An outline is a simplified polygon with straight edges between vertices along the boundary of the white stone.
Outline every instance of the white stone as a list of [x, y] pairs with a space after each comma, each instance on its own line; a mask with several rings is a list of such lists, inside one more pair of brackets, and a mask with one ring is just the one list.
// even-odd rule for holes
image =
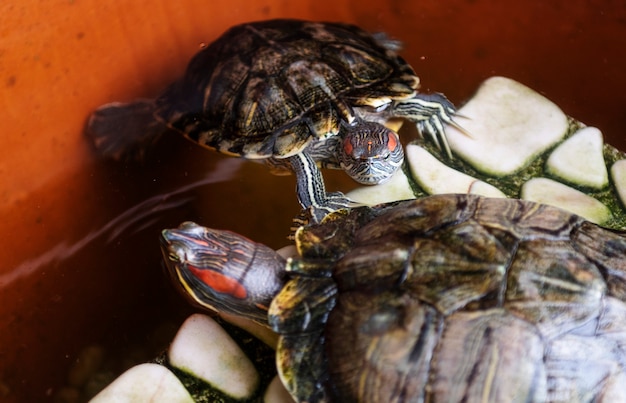
[[415, 145], [408, 145], [405, 150], [405, 154], [413, 177], [420, 186], [425, 191], [430, 194], [461, 193], [467, 193], [476, 194], [489, 197], [506, 197], [503, 192], [491, 185], [478, 179], [451, 168], [441, 162], [426, 150], [422, 147]]
[[601, 224], [607, 221], [611, 218], [611, 213], [608, 207], [599, 201], [579, 191], [561, 183], [547, 178], [534, 178], [525, 183], [522, 187], [521, 194], [521, 198], [558, 207], [579, 215], [594, 223]]
[[255, 391], [259, 383], [259, 375], [251, 362], [239, 347], [219, 324], [206, 315], [194, 314], [187, 319], [180, 328], [169, 349], [168, 356], [171, 365], [200, 379], [205, 381], [226, 394], [238, 399], [249, 398]]
[[566, 116], [557, 105], [531, 89], [511, 79], [500, 77], [493, 77], [483, 83], [473, 98], [458, 111], [459, 117], [455, 119], [467, 132], [460, 131], [453, 127], [446, 126], [446, 135], [453, 153], [459, 156], [479, 171], [492, 176], [503, 176], [515, 173], [564, 137], [568, 129], [568, 121]]
[[389, 180], [381, 184], [373, 186], [366, 186], [357, 188], [347, 193], [347, 197], [356, 202], [368, 205], [373, 205], [395, 201], [416, 198], [411, 188], [407, 177], [400, 168]]
[[291, 244], [283, 247], [277, 250], [276, 249], [277, 255], [278, 254], [285, 259], [296, 257], [298, 256], [298, 254], [297, 249], [295, 245]]
[[606, 165], [603, 154], [603, 136], [599, 129], [592, 127], [587, 127], [579, 130], [557, 147], [552, 153], [548, 159], [546, 165], [547, 170], [553, 175], [567, 182], [597, 189], [601, 189], [608, 185], [608, 174]]
[[626, 160], [620, 160], [615, 162], [611, 168], [611, 176], [619, 197], [623, 205], [626, 205]]
[[275, 376], [268, 386], [264, 395], [263, 402], [266, 403], [294, 403], [294, 400], [286, 389], [278, 376]]
[[261, 325], [256, 322], [241, 316], [233, 315], [221, 312], [217, 312], [219, 316], [226, 321], [244, 330], [263, 342], [275, 350], [278, 342], [278, 334], [271, 330], [269, 327]]
[[131, 368], [125, 372], [89, 401], [92, 403], [194, 403], [193, 399], [182, 384], [174, 374], [166, 368], [160, 365], [154, 364], [142, 364]]

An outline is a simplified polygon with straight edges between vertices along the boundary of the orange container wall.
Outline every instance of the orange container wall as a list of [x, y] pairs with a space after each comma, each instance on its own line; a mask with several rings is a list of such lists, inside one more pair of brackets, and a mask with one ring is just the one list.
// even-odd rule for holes
[[[63, 264], [87, 245], [93, 249], [94, 229], [111, 220], [111, 210], [122, 211], [133, 187], [118, 186], [107, 170], [114, 166], [99, 163], [81, 132], [91, 110], [104, 103], [154, 95], [183, 72], [190, 57], [231, 25], [252, 20], [285, 17], [352, 22], [372, 31], [385, 31], [406, 44], [402, 55], [414, 66], [427, 90], [443, 92], [458, 104], [469, 97], [483, 79], [499, 74], [519, 80], [552, 99], [571, 115], [604, 131], [608, 142], [626, 149], [624, 138], [626, 89], [625, 77], [626, 10], [620, 2], [546, 1], [393, 0], [385, 1], [348, 0], [248, 1], [243, 0], [123, 1], [119, 0], [5, 1], [0, 4], [0, 256], [0, 401], [40, 401], [51, 398], [65, 381], [65, 372], [76, 356], [77, 346], [94, 340], [96, 331], [122, 331], [113, 327], [120, 315], [133, 318], [132, 308], [111, 314], [108, 306], [134, 306], [130, 301], [141, 293], [143, 305], [161, 307], [153, 294], [134, 292], [142, 280], [129, 281], [134, 267], [101, 267], [87, 287], [85, 269]], [[262, 175], [257, 179], [205, 196], [216, 204], [205, 215], [221, 215], [223, 227], [245, 212], [228, 210], [227, 197], [237, 198], [239, 189], [253, 189], [255, 200], [285, 206], [283, 223], [296, 210], [292, 179], [281, 180]], [[178, 166], [164, 164], [161, 172], [171, 176]], [[189, 158], [202, 158], [206, 155], [189, 146]], [[158, 251], [158, 245], [152, 237], [144, 242]], [[254, 222], [255, 204], [246, 212]], [[271, 227], [271, 217], [258, 224]], [[85, 330], [97, 322], [98, 326], [91, 333]]]

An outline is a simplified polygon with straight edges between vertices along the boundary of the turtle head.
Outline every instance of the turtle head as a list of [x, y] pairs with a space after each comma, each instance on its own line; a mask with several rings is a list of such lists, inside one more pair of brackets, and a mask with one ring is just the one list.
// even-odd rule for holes
[[285, 275], [285, 260], [268, 247], [254, 242], [233, 232], [206, 228], [191, 222], [185, 222], [175, 229], [164, 229], [161, 234], [161, 248], [168, 271], [174, 282], [179, 285], [183, 293], [201, 306], [216, 311], [244, 317], [267, 326], [267, 310], [273, 298], [283, 286]]
[[389, 179], [401, 165], [404, 159], [403, 149], [397, 134], [383, 125], [375, 122], [360, 121], [349, 127], [344, 137], [339, 158], [341, 167], [356, 181], [361, 184], [372, 185], [382, 183]]

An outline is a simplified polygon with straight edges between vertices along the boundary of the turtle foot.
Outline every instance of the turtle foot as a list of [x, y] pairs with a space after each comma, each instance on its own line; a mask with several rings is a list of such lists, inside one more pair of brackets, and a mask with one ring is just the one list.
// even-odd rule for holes
[[327, 215], [339, 210], [348, 209], [362, 205], [354, 201], [353, 201], [340, 192], [331, 192], [333, 193], [328, 193], [326, 199], [322, 203], [310, 206], [306, 209], [307, 215], [311, 223], [320, 223]]
[[328, 204], [321, 206], [310, 206], [301, 210], [301, 212], [293, 219], [288, 239], [294, 240], [296, 231], [303, 226], [314, 223], [319, 223], [328, 215], [336, 211], [345, 210], [363, 205], [346, 197], [343, 193], [338, 192], [329, 193]]
[[393, 116], [404, 117], [416, 123], [419, 132], [423, 135], [427, 135], [431, 140], [440, 150], [444, 151], [449, 158], [453, 158], [451, 152], [445, 133], [444, 125], [448, 124], [458, 128], [461, 127], [453, 120], [456, 115], [456, 110], [454, 106], [443, 94], [437, 93], [431, 94], [418, 94], [413, 98], [401, 101], [394, 106], [393, 112]]

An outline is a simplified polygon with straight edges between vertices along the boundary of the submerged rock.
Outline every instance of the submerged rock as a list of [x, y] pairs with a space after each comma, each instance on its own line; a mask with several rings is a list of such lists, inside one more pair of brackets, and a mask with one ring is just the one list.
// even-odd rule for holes
[[181, 382], [173, 373], [163, 366], [155, 364], [141, 364], [128, 370], [93, 398], [90, 402], [93, 403], [128, 402], [139, 403], [161, 402], [176, 403], [193, 403], [194, 401]]
[[252, 396], [259, 384], [259, 376], [253, 364], [221, 326], [208, 316], [196, 314], [189, 317], [180, 328], [169, 349], [168, 355], [169, 363], [174, 367], [204, 381], [228, 395], [236, 399], [245, 399]]

